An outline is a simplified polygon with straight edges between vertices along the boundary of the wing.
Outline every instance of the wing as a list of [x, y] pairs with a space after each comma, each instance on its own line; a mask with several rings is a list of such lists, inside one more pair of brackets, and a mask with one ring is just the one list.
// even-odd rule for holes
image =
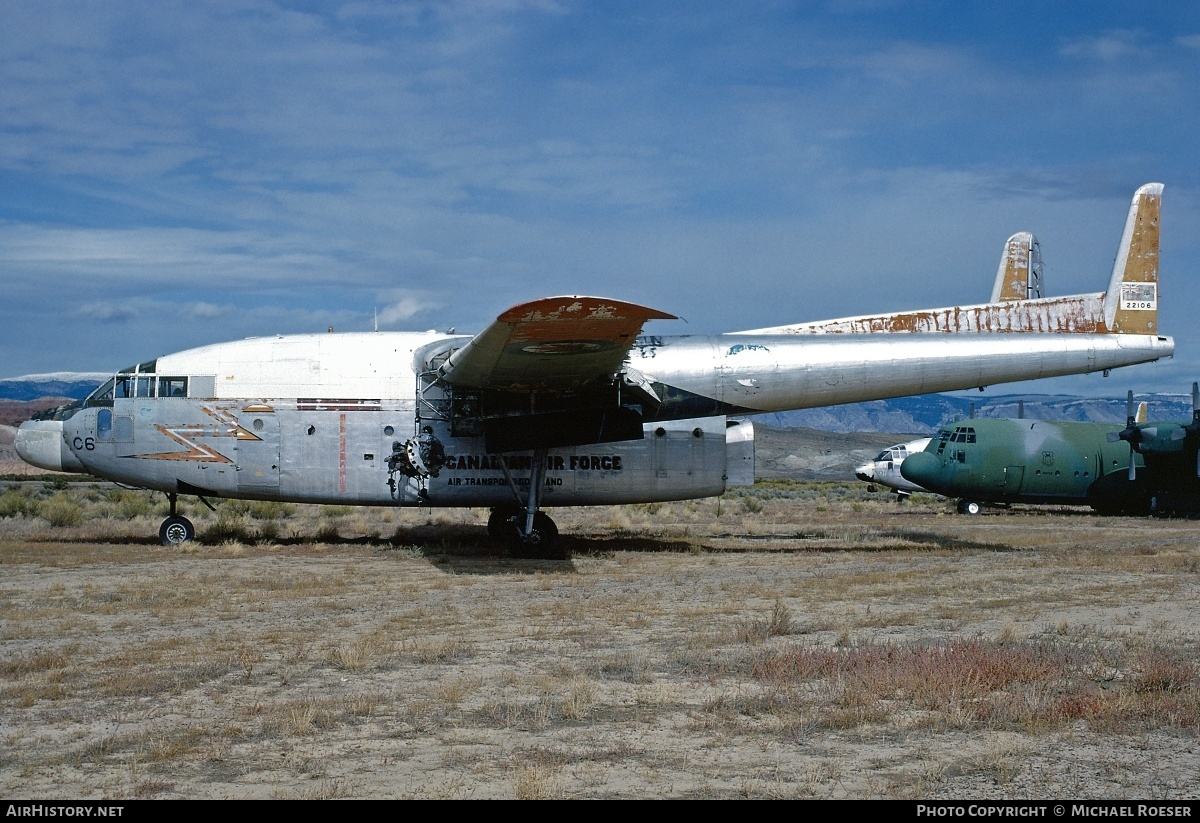
[[498, 453], [642, 438], [642, 416], [629, 396], [657, 404], [659, 398], [622, 371], [624, 361], [645, 321], [652, 319], [675, 319], [673, 315], [638, 305], [598, 297], [564, 296], [547, 298], [511, 307], [462, 347], [452, 352], [438, 370], [440, 379], [454, 388], [455, 396], [478, 398], [477, 420], [489, 452]]
[[453, 353], [439, 369], [441, 378], [455, 387], [511, 391], [566, 390], [612, 378], [619, 370], [644, 323], [651, 319], [677, 319], [673, 315], [635, 304], [597, 297], [563, 296], [546, 298], [514, 306], [506, 311], [464, 346]]

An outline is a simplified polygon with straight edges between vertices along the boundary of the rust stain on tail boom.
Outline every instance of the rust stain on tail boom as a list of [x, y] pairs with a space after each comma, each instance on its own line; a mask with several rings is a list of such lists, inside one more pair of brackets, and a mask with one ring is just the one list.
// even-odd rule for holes
[[785, 327], [776, 331], [792, 334], [854, 334], [908, 332], [918, 333], [1007, 332], [1102, 334], [1110, 331], [1104, 319], [1104, 293], [987, 304], [858, 317]]

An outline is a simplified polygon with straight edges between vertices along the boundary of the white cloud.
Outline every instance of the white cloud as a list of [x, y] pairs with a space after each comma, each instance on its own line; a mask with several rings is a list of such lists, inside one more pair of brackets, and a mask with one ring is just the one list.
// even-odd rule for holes
[[205, 302], [197, 302], [190, 305], [191, 314], [195, 317], [204, 319], [220, 317], [232, 311], [229, 307], [221, 306]]
[[1125, 30], [1116, 30], [1100, 36], [1083, 37], [1065, 40], [1059, 48], [1059, 53], [1065, 57], [1088, 59], [1104, 62], [1111, 62], [1139, 54], [1141, 49], [1139, 42], [1143, 39], [1141, 33]]
[[96, 302], [82, 305], [76, 308], [73, 313], [75, 317], [104, 323], [123, 323], [135, 319], [138, 313], [132, 306], [107, 302]]
[[413, 296], [403, 296], [398, 299], [390, 298], [390, 302], [378, 310], [377, 321], [381, 328], [393, 328], [400, 324], [405, 322], [430, 309], [438, 308], [441, 303]]

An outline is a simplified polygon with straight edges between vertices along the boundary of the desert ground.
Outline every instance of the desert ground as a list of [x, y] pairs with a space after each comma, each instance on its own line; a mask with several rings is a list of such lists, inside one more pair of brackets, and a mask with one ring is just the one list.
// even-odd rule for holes
[[1200, 797], [1199, 522], [1185, 520], [1104, 518], [1073, 509], [992, 510], [977, 518], [955, 515], [952, 502], [921, 494], [902, 504], [859, 483], [768, 479], [715, 500], [555, 511], [566, 553], [560, 560], [512, 560], [486, 539], [486, 510], [397, 510], [224, 501], [215, 513], [192, 506], [201, 540], [179, 551], [157, 545], [162, 496], [52, 478], [16, 478], [0, 482], [0, 795], [12, 798], [610, 798], [1179, 799]]
[[1200, 577], [1200, 522], [1184, 520], [1100, 518], [1081, 510], [1026, 507], [958, 517], [951, 501], [920, 494], [903, 503], [848, 480], [853, 466], [907, 435], [830, 433], [759, 428], [757, 486], [707, 501], [555, 511], [565, 550], [562, 560], [512, 560], [486, 539], [486, 510], [405, 510], [218, 501], [216, 513], [191, 505], [201, 539], [181, 551], [158, 547], [155, 534], [166, 507], [160, 496], [42, 474], [15, 460], [9, 426], [0, 429], [0, 559], [3, 593], [0, 603], [0, 794], [28, 798], [776, 798], [1181, 799], [1200, 795], [1200, 683], [1195, 605]]

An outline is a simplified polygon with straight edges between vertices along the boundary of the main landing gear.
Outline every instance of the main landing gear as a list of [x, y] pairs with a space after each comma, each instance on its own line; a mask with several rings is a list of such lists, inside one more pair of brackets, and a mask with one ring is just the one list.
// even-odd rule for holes
[[506, 543], [512, 557], [550, 559], [558, 556], [558, 530], [553, 520], [538, 509], [545, 480], [547, 450], [543, 448], [534, 450], [533, 464], [530, 475], [529, 491], [525, 501], [521, 501], [521, 496], [506, 467], [501, 464], [506, 478], [519, 505], [500, 506], [493, 509], [488, 522], [489, 538]]
[[177, 493], [166, 493], [170, 504], [170, 514], [162, 523], [159, 530], [159, 538], [162, 545], [168, 547], [176, 547], [191, 541], [195, 538], [195, 529], [191, 521], [177, 513]]
[[980, 502], [968, 499], [963, 499], [958, 502], [957, 507], [958, 514], [964, 514], [973, 516], [981, 514], [983, 506]]

